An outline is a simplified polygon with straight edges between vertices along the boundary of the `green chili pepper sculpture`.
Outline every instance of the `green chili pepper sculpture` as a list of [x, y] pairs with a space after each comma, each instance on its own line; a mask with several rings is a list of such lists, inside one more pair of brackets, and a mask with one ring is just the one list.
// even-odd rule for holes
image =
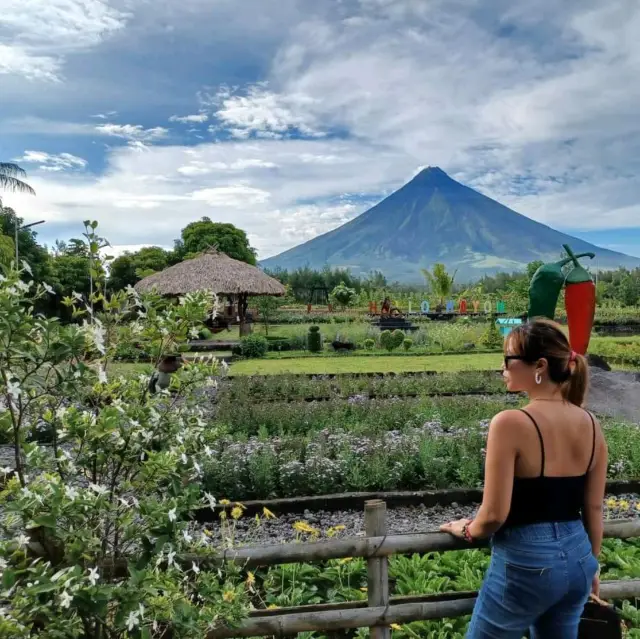
[[[573, 260], [571, 256], [557, 262], [545, 264], [539, 267], [532, 278], [529, 289], [529, 306], [527, 314], [529, 319], [533, 319], [537, 317], [545, 317], [553, 320], [555, 316], [555, 312], [560, 293], [565, 281], [565, 275], [562, 270], [564, 266]], [[574, 257], [594, 257], [594, 253], [583, 253]]]

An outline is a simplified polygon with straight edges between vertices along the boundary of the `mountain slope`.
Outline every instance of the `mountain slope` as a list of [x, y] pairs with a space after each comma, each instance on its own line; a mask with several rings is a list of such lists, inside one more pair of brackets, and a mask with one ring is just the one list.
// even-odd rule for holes
[[592, 251], [597, 254], [599, 268], [635, 267], [640, 265], [640, 259], [597, 247], [532, 220], [454, 180], [436, 166], [424, 170], [404, 186], [364, 213], [344, 225], [281, 254], [263, 261], [262, 266], [270, 269], [281, 268], [289, 270], [305, 266], [319, 269], [326, 265], [351, 268], [354, 274], [365, 274], [373, 270], [381, 270], [389, 280], [412, 282], [420, 280], [420, 267], [430, 268], [434, 262], [442, 262], [451, 270], [458, 269], [458, 279], [476, 279], [487, 273], [522, 269], [533, 260], [554, 260], [559, 257], [563, 243], [569, 243], [576, 252]]

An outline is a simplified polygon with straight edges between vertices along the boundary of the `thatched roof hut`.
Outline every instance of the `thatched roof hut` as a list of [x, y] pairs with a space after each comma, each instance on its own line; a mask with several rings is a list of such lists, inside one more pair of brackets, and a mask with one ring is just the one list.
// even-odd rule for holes
[[284, 296], [286, 291], [282, 284], [256, 267], [234, 259], [214, 249], [210, 249], [200, 256], [180, 263], [145, 278], [135, 285], [136, 290], [143, 292], [154, 290], [163, 295], [181, 295], [191, 292], [206, 290], [222, 295], [231, 295], [240, 297], [253, 296]]

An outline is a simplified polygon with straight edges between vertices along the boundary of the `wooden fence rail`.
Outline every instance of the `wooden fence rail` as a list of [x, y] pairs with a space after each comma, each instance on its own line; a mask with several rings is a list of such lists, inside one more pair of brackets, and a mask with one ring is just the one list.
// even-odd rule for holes
[[[235, 628], [222, 627], [214, 629], [208, 634], [207, 639], [224, 639], [234, 637], [269, 636], [288, 636], [307, 631], [330, 632], [369, 626], [373, 639], [388, 639], [390, 635], [389, 625], [470, 614], [473, 607], [477, 593], [451, 593], [413, 597], [389, 597], [388, 556], [395, 554], [424, 553], [486, 546], [486, 542], [470, 545], [447, 534], [429, 533], [386, 535], [386, 503], [380, 499], [365, 503], [365, 527], [367, 536], [362, 538], [230, 549], [215, 559], [203, 562], [233, 561], [247, 567], [318, 561], [350, 557], [363, 557], [367, 559], [368, 602], [346, 602], [286, 609], [254, 611]], [[640, 580], [603, 582], [600, 595], [606, 599], [620, 599], [640, 597]], [[626, 539], [640, 536], [640, 520], [606, 522], [604, 534], [608, 538]], [[183, 556], [180, 560], [189, 565], [197, 557]]]

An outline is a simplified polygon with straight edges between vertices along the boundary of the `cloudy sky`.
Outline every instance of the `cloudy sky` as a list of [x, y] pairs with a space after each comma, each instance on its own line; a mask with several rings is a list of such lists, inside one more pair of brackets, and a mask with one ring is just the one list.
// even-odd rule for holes
[[27, 170], [38, 197], [2, 193], [2, 199], [28, 221], [46, 220], [39, 237], [48, 243], [80, 234], [83, 219], [97, 219], [103, 233], [118, 250], [150, 244], [170, 246], [184, 224], [204, 216], [243, 227], [263, 258], [272, 255], [347, 221], [405, 182], [423, 166], [439, 166], [456, 178], [533, 218], [602, 245], [640, 256], [640, 6], [638, 0], [203, 0], [0, 0], [0, 160], [15, 160]]

